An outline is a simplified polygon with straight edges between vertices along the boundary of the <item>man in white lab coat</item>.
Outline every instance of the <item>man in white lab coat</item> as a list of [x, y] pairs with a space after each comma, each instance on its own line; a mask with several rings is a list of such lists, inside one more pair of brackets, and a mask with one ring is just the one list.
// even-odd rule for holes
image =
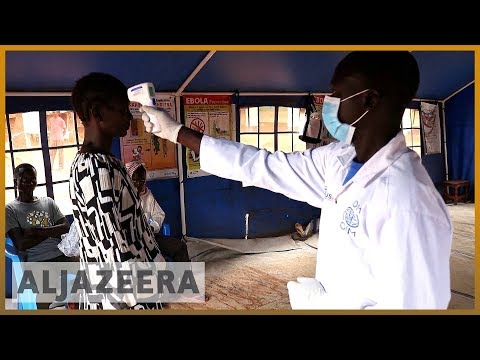
[[348, 54], [337, 66], [331, 81], [333, 94], [326, 96], [322, 111], [323, 120], [327, 130], [339, 141], [304, 152], [285, 153], [279, 152], [273, 153], [223, 139], [216, 139], [194, 131], [176, 122], [161, 110], [145, 106], [141, 109], [146, 130], [158, 136], [183, 145], [200, 154], [201, 169], [220, 177], [241, 181], [244, 185], [261, 187], [322, 208], [319, 232], [317, 264], [315, 278], [300, 278], [287, 284], [292, 309], [447, 309], [450, 299], [450, 275], [449, 262], [452, 238], [452, 225], [447, 208], [417, 154], [407, 147], [400, 126], [405, 108], [415, 95], [419, 84], [419, 69], [413, 56], [407, 51], [359, 51]]

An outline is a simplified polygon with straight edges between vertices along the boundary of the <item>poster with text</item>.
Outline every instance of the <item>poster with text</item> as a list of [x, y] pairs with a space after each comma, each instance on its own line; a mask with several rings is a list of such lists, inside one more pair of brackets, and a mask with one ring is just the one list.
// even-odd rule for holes
[[310, 113], [310, 125], [306, 135], [315, 138], [317, 138], [320, 130], [320, 143], [317, 144], [313, 143], [307, 143], [307, 149], [314, 148], [327, 145], [336, 140], [330, 135], [323, 122], [322, 115], [322, 111], [324, 99], [324, 95], [314, 95], [314, 104], [317, 111]]
[[441, 153], [441, 133], [440, 120], [439, 113], [437, 105], [423, 102], [421, 102], [421, 111], [420, 115], [423, 134], [424, 146], [426, 155]]
[[[189, 127], [200, 132], [213, 137], [220, 137], [232, 140], [234, 136], [233, 113], [231, 99], [231, 95], [185, 95], [183, 99], [185, 119], [185, 126]], [[187, 177], [194, 177], [210, 175], [200, 169], [200, 157], [193, 150], [186, 148]]]
[[[147, 180], [163, 178], [177, 177], [178, 173], [176, 153], [176, 145], [169, 141], [157, 137], [145, 131], [145, 130], [139, 109], [141, 104], [134, 102], [130, 102], [130, 111], [133, 116], [130, 128], [126, 136], [121, 139], [121, 150], [122, 162], [127, 163], [134, 160], [143, 162], [147, 170]], [[175, 119], [175, 105], [174, 96], [157, 94], [156, 99], [157, 107], [165, 109]]]

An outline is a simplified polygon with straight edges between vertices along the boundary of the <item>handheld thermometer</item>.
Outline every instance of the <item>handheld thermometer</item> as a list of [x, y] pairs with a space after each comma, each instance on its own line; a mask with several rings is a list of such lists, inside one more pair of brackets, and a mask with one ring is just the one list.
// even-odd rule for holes
[[127, 92], [129, 100], [133, 102], [137, 102], [143, 105], [150, 106], [156, 106], [155, 94], [155, 90], [154, 85], [150, 82], [145, 82], [128, 88]]

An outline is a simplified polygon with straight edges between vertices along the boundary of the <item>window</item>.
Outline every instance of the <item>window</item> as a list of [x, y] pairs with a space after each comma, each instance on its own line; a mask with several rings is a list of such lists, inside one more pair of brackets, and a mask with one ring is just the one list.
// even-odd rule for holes
[[415, 151], [422, 158], [421, 142], [420, 119], [420, 111], [417, 109], [412, 109], [406, 108], [402, 120], [401, 127], [405, 136], [406, 144], [409, 148]]
[[299, 134], [303, 129], [306, 119], [306, 109], [302, 108], [271, 106], [262, 106], [260, 107], [244, 107], [240, 108], [240, 142], [273, 152], [279, 150], [287, 153], [294, 151], [304, 151], [306, 148], [306, 143], [298, 139]]
[[[16, 166], [22, 163], [30, 163], [37, 169], [37, 187], [33, 193], [37, 196], [48, 196], [54, 199], [64, 215], [73, 214], [68, 185], [71, 164], [78, 150], [79, 144], [83, 143], [84, 132], [82, 123], [76, 120], [72, 111], [59, 110], [42, 112], [35, 111], [22, 113], [8, 114], [6, 124], [6, 151], [5, 158], [6, 202], [14, 200], [18, 195], [13, 183], [13, 172]], [[41, 126], [43, 122], [47, 126]]]

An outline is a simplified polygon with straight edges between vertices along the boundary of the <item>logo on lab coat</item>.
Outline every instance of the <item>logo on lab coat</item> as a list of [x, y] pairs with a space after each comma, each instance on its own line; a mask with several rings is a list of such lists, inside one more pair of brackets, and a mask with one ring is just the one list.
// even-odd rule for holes
[[359, 221], [358, 217], [355, 213], [353, 209], [350, 207], [349, 207], [345, 210], [344, 215], [344, 219], [347, 225], [354, 228], [358, 227], [359, 223]]
[[340, 223], [340, 228], [350, 235], [356, 236], [356, 232], [359, 225], [359, 215], [361, 211], [361, 207], [358, 201], [354, 201], [353, 205], [346, 208], [343, 215], [343, 219]]

